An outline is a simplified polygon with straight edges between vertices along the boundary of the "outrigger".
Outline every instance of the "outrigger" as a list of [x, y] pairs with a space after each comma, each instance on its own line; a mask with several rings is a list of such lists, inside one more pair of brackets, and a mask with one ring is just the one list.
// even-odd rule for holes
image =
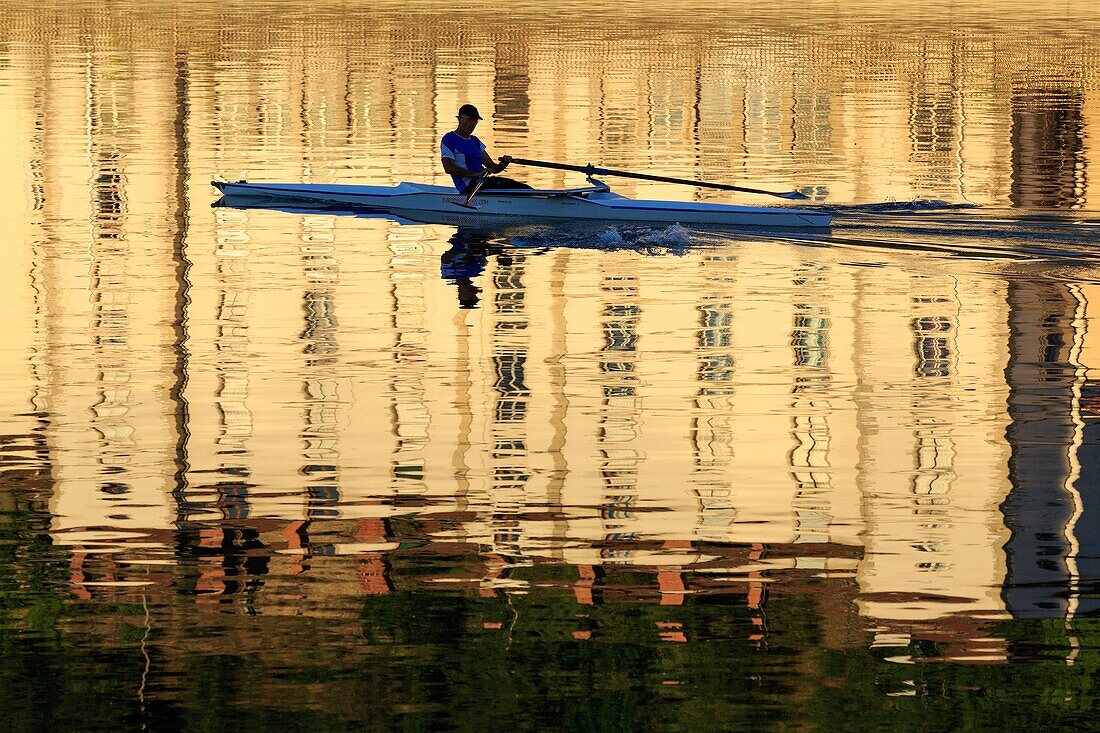
[[779, 207], [762, 207], [715, 203], [631, 199], [614, 192], [595, 175], [623, 175], [636, 178], [772, 195], [784, 198], [806, 198], [798, 192], [776, 193], [755, 189], [618, 171], [590, 166], [575, 166], [514, 158], [513, 163], [580, 171], [587, 175], [589, 186], [559, 189], [496, 189], [481, 191], [477, 185], [467, 194], [457, 192], [451, 187], [405, 182], [393, 187], [361, 185], [230, 182], [213, 181], [213, 185], [225, 196], [224, 205], [254, 205], [259, 202], [304, 204], [319, 208], [359, 209], [392, 213], [415, 220], [417, 214], [461, 214], [474, 220], [479, 216], [498, 221], [503, 217], [525, 220], [580, 220], [639, 223], [676, 223], [692, 225], [743, 226], [776, 228], [817, 228], [830, 226], [832, 215], [825, 211]]

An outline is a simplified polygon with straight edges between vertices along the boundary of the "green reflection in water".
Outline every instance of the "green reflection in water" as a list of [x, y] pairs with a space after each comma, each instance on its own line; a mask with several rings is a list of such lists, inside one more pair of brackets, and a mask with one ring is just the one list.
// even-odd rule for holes
[[[529, 584], [524, 592], [431, 589], [424, 585], [442, 578], [469, 578], [485, 558], [443, 547], [396, 552], [388, 556], [393, 593], [326, 604], [329, 614], [250, 615], [240, 599], [226, 598], [203, 614], [180, 569], [177, 590], [75, 602], [67, 591], [68, 563], [35, 527], [42, 514], [17, 509], [6, 514], [0, 539], [0, 642], [5, 662], [0, 668], [0, 717], [8, 730], [178, 728], [193, 730], [470, 730], [501, 727], [523, 730], [937, 730], [1087, 726], [1097, 711], [1098, 619], [1019, 621], [990, 625], [985, 634], [1002, 638], [1015, 665], [945, 664], [955, 645], [916, 641], [907, 648], [873, 648], [845, 607], [854, 590], [847, 581], [817, 579], [775, 584], [767, 608], [753, 606], [751, 589], [687, 595], [663, 606], [653, 571], [608, 567], [598, 575], [592, 597], [576, 591], [589, 587], [577, 567], [546, 565], [514, 568], [501, 577]], [[903, 654], [918, 664], [889, 662]]]

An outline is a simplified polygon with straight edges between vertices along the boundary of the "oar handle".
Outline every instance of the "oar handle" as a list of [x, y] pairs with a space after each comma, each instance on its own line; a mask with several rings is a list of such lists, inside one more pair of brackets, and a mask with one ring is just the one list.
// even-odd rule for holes
[[597, 173], [604, 174], [603, 169], [597, 168], [590, 164], [586, 166], [580, 166], [568, 164], [528, 159], [518, 158], [513, 157], [510, 162], [518, 164], [539, 167], [580, 172], [590, 175]]
[[519, 158], [512, 158], [510, 162], [522, 165], [580, 172], [588, 176], [599, 175], [623, 177], [644, 180], [750, 193], [763, 194], [788, 199], [804, 199], [809, 198], [797, 191], [785, 192], [777, 192], [731, 185], [662, 176], [598, 167], [591, 164], [580, 166], [553, 162]]

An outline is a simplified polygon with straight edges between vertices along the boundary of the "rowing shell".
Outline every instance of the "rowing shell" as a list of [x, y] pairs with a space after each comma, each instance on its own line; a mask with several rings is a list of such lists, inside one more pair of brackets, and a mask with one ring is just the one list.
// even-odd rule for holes
[[483, 214], [486, 218], [513, 217], [525, 219], [584, 220], [618, 221], [640, 223], [670, 223], [783, 228], [816, 228], [830, 226], [831, 213], [782, 207], [760, 207], [713, 203], [646, 200], [631, 199], [612, 192], [606, 185], [594, 181], [595, 185], [571, 189], [493, 190], [480, 193], [469, 201], [450, 187], [405, 182], [393, 187], [352, 185], [230, 182], [214, 181], [213, 185], [226, 197], [226, 204], [232, 205], [234, 200], [308, 203], [323, 208], [355, 208], [413, 214], [417, 212], [451, 214], [458, 213], [473, 217]]

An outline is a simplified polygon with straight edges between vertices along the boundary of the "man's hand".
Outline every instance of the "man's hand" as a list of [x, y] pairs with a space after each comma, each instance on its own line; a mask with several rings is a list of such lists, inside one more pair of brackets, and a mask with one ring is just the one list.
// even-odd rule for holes
[[495, 172], [499, 173], [506, 169], [512, 160], [512, 156], [506, 155], [500, 158], [499, 162], [496, 167]]

